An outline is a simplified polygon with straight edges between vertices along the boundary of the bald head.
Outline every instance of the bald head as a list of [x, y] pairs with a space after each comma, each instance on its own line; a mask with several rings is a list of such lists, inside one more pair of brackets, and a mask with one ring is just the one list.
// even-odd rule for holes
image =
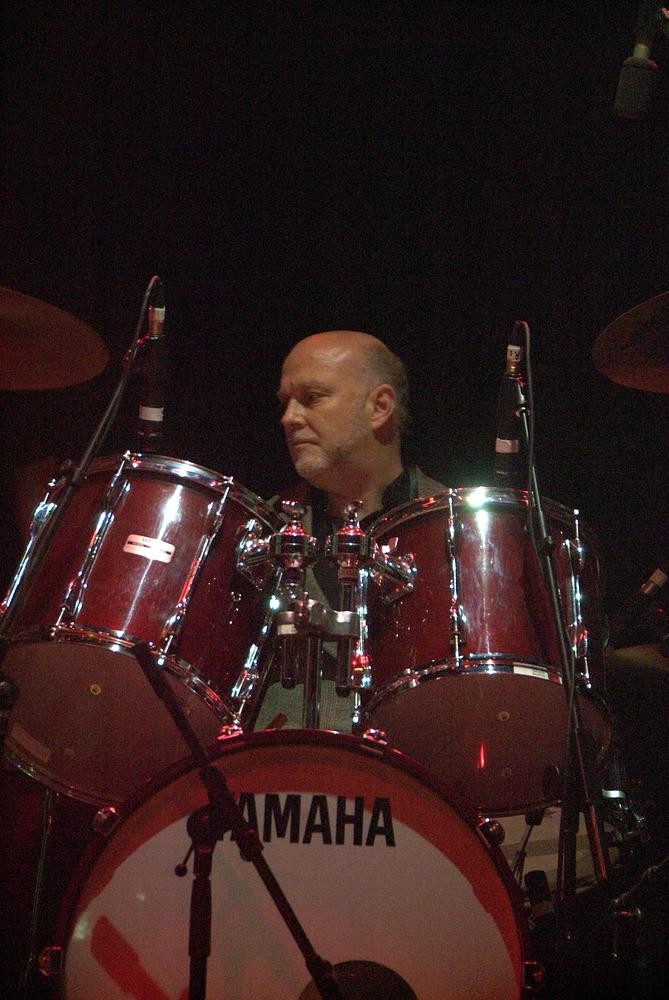
[[350, 368], [351, 377], [360, 378], [368, 389], [384, 383], [390, 385], [395, 395], [394, 416], [394, 425], [397, 435], [401, 436], [408, 419], [409, 386], [405, 364], [379, 338], [364, 332], [348, 330], [335, 330], [311, 334], [297, 343], [285, 359], [284, 370], [296, 354], [300, 359], [308, 355], [326, 360], [337, 359]]
[[403, 365], [381, 341], [371, 335], [357, 331], [337, 330], [313, 334], [298, 342], [288, 354], [283, 364], [278, 395], [283, 408], [282, 424], [292, 459], [298, 473], [313, 485], [335, 496], [351, 498], [374, 496], [401, 471], [400, 430], [406, 410], [407, 382]]

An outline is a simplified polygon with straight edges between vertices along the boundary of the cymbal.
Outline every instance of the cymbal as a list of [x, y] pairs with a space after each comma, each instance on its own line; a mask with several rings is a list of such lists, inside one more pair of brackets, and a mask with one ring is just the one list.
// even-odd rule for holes
[[0, 389], [19, 390], [40, 390], [62, 388], [91, 379], [104, 369], [108, 361], [108, 350], [99, 335], [89, 326], [63, 310], [13, 290], [0, 286]]
[[669, 292], [665, 292], [634, 307], [617, 318], [600, 333], [593, 346], [592, 357], [596, 368], [606, 377], [617, 383], [630, 387], [652, 392], [669, 393]]

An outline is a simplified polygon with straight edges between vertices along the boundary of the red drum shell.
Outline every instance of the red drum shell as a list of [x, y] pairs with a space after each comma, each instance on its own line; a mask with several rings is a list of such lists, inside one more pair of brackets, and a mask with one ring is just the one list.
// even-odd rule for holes
[[[479, 808], [491, 813], [510, 814], [556, 802], [555, 787], [546, 786], [547, 769], [563, 765], [566, 742], [566, 699], [561, 680], [559, 637], [547, 590], [526, 529], [527, 496], [521, 491], [482, 488], [453, 490], [411, 502], [379, 518], [371, 528], [376, 541], [398, 555], [413, 552], [417, 569], [414, 592], [390, 604], [383, 602], [372, 583], [369, 590], [368, 643], [373, 685], [364, 714], [365, 725], [384, 730], [390, 742], [436, 772], [440, 779], [457, 787]], [[603, 617], [598, 545], [591, 533], [579, 526], [586, 557], [578, 582], [582, 596], [580, 634], [587, 628], [589, 647], [588, 661], [593, 695], [579, 698], [586, 727], [592, 730], [600, 760], [608, 748], [611, 730], [600, 700], [604, 696]], [[571, 515], [565, 508], [549, 501], [544, 505], [554, 546], [553, 561], [563, 609], [570, 599], [571, 565], [566, 546], [571, 537]], [[454, 654], [451, 629], [452, 590], [455, 585], [463, 630], [459, 661]], [[448, 543], [450, 502], [453, 506], [455, 576]]]
[[[190, 463], [159, 456], [119, 456], [95, 461], [70, 501], [15, 624], [15, 639], [5, 659], [5, 669], [17, 679], [20, 690], [7, 742], [13, 757], [53, 788], [98, 804], [119, 801], [185, 755], [185, 747], [165, 706], [158, 700], [131, 651], [135, 642], [150, 642], [158, 652], [169, 646], [165, 672], [204, 744], [215, 741], [222, 724], [236, 722], [231, 690], [250, 656], [256, 655], [268, 595], [236, 571], [236, 547], [250, 518], [268, 535], [280, 521], [256, 496], [232, 480]], [[182, 618], [173, 643], [166, 642], [176, 616]], [[62, 488], [55, 489], [50, 501], [59, 504]], [[64, 614], [70, 592], [75, 598]]]
[[[263, 855], [290, 902], [316, 951], [336, 967], [349, 962], [373, 963], [401, 977], [421, 1000], [520, 998], [527, 956], [527, 938], [519, 893], [500, 852], [485, 841], [469, 808], [434, 784], [423, 770], [393, 751], [384, 752], [352, 737], [315, 731], [295, 730], [241, 736], [228, 741], [213, 761], [265, 842]], [[92, 851], [73, 883], [64, 909], [59, 938], [65, 954], [61, 997], [95, 996], [97, 1000], [119, 1000], [126, 995], [184, 997], [189, 977], [188, 943], [191, 878], [175, 878], [174, 867], [182, 861], [190, 841], [185, 825], [189, 815], [207, 802], [198, 772], [191, 767], [160, 783], [149, 795], [124, 811], [124, 822]], [[235, 1000], [292, 1000], [313, 990], [304, 960], [252, 865], [243, 861], [228, 832], [215, 846], [212, 871], [212, 945], [208, 965], [207, 992]]]

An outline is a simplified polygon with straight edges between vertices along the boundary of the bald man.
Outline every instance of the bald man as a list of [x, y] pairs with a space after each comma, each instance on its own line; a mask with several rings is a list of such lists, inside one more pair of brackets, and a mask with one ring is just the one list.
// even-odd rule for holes
[[[312, 335], [295, 344], [283, 363], [278, 396], [282, 409], [281, 421], [291, 459], [301, 482], [294, 492], [273, 502], [288, 498], [298, 499], [306, 508], [305, 529], [321, 543], [341, 526], [345, 505], [354, 500], [362, 501], [360, 517], [363, 528], [378, 514], [419, 496], [441, 491], [445, 487], [412, 466], [405, 466], [402, 457], [402, 434], [408, 418], [408, 383], [404, 364], [378, 338], [358, 331], [329, 331]], [[286, 726], [301, 726], [303, 685], [287, 691], [276, 680], [268, 689], [255, 728], [263, 729], [281, 714], [287, 718]], [[351, 732], [352, 697], [338, 697], [334, 690], [333, 660], [326, 655], [321, 693], [320, 718], [322, 728]], [[320, 558], [307, 573], [307, 590], [310, 598], [337, 607], [337, 567], [327, 558]]]

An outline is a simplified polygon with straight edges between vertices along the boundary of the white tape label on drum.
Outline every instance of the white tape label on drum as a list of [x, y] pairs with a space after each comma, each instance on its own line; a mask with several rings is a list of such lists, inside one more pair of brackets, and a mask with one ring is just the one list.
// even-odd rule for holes
[[141, 556], [148, 559], [162, 562], [167, 564], [171, 561], [175, 551], [175, 546], [160, 539], [142, 535], [130, 534], [127, 538], [122, 551]]
[[[547, 680], [551, 679], [551, 675], [549, 674], [548, 670], [534, 665], [514, 663], [513, 666], [513, 671], [514, 675], [527, 676]], [[555, 680], [559, 680], [557, 676]]]

